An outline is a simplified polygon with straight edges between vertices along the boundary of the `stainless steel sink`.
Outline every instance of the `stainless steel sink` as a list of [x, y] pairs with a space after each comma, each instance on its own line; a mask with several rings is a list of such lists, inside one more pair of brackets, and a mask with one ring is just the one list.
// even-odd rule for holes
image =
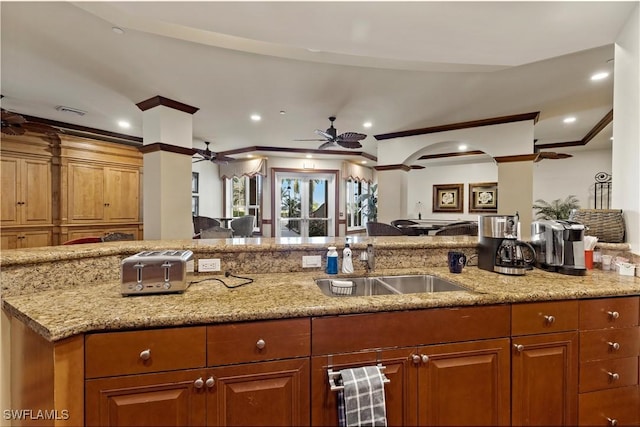
[[353, 287], [341, 287], [332, 285], [333, 279], [317, 279], [315, 282], [325, 295], [332, 296], [356, 296], [387, 295], [417, 293], [429, 293], [453, 291], [469, 291], [449, 281], [432, 275], [404, 275], [402, 276], [381, 276], [367, 277], [347, 278], [335, 279], [341, 281], [349, 281], [353, 283]]

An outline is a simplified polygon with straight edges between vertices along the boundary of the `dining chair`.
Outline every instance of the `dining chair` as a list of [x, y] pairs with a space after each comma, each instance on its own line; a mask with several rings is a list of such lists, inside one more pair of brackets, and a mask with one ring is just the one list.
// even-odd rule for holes
[[233, 232], [233, 237], [251, 237], [253, 234], [255, 216], [251, 215], [245, 215], [245, 216], [237, 218], [231, 221], [230, 225]]
[[478, 222], [469, 222], [461, 222], [444, 226], [437, 230], [433, 235], [448, 236], [457, 235], [461, 235], [478, 236]]
[[370, 236], [399, 236], [404, 235], [401, 229], [390, 224], [378, 222], [371, 221], [366, 223], [367, 235]]
[[193, 216], [194, 234], [198, 234], [203, 230], [218, 226], [221, 226], [221, 223], [216, 219], [204, 216]]
[[111, 232], [112, 233], [107, 233], [102, 239], [103, 242], [122, 241], [130, 241], [135, 240], [135, 237], [133, 233]]
[[225, 228], [219, 226], [215, 226], [207, 229], [203, 229], [200, 233], [200, 239], [220, 239], [229, 238], [233, 237], [233, 232], [231, 229]]

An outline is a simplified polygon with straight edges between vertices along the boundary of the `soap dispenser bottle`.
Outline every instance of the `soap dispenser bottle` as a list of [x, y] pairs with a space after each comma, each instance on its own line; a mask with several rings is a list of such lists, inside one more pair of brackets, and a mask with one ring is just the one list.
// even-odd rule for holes
[[327, 259], [326, 274], [338, 274], [338, 254], [335, 246], [328, 247]]
[[349, 245], [348, 238], [345, 244], [345, 248], [343, 250], [342, 273], [353, 273], [354, 271], [352, 259], [352, 252]]

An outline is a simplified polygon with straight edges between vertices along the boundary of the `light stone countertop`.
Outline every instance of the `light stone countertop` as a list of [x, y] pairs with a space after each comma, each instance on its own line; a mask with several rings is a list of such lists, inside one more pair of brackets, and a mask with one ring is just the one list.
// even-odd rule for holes
[[[228, 289], [215, 280], [193, 283], [184, 294], [125, 297], [120, 295], [120, 281], [103, 282], [72, 289], [50, 290], [27, 295], [15, 295], [3, 298], [3, 308], [11, 315], [21, 320], [49, 341], [57, 341], [77, 334], [98, 331], [178, 326], [269, 319], [444, 307], [603, 297], [607, 296], [640, 295], [640, 278], [619, 275], [614, 272], [591, 270], [584, 276], [568, 276], [535, 269], [524, 276], [507, 276], [481, 270], [476, 267], [466, 267], [461, 274], [451, 274], [445, 266], [406, 269], [376, 270], [373, 275], [390, 274], [433, 274], [450, 280], [470, 290], [449, 292], [357, 297], [325, 297], [312, 279], [328, 276], [321, 272], [251, 274], [254, 283], [234, 289]], [[232, 286], [239, 283], [239, 279], [199, 275], [192, 278], [195, 282], [207, 277], [221, 278]]]

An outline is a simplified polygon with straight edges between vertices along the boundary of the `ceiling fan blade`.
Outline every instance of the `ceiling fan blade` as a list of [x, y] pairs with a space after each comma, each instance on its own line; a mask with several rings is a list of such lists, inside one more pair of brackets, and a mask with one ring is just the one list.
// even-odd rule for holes
[[357, 141], [341, 140], [337, 140], [339, 141], [336, 141], [338, 145], [344, 148], [353, 149], [361, 148], [363, 146]]
[[197, 159], [192, 161], [192, 164], [200, 162], [201, 162], [209, 159], [201, 158], [201, 159]]
[[327, 132], [317, 129], [314, 131], [317, 135], [322, 136], [328, 140], [331, 140], [335, 137], [329, 133], [328, 134]]
[[295, 139], [292, 141], [326, 141], [326, 139], [321, 139], [315, 138], [317, 139]]
[[3, 109], [1, 112], [1, 118], [2, 122], [6, 122], [12, 124], [21, 124], [26, 122], [26, 119], [22, 116], [16, 113], [10, 112], [6, 110]]
[[22, 127], [18, 126], [15, 126], [11, 124], [3, 123], [2, 127], [1, 128], [1, 132], [7, 135], [22, 135], [26, 132], [25, 131]]
[[352, 141], [356, 142], [366, 138], [367, 135], [361, 133], [353, 132], [345, 132], [337, 137], [338, 142], [339, 141]]
[[318, 149], [321, 150], [336, 146], [336, 143], [333, 141], [327, 141], [319, 146]]
[[563, 159], [573, 157], [573, 155], [566, 153], [548, 152], [540, 151], [534, 161], [534, 163], [538, 162], [544, 159]]

